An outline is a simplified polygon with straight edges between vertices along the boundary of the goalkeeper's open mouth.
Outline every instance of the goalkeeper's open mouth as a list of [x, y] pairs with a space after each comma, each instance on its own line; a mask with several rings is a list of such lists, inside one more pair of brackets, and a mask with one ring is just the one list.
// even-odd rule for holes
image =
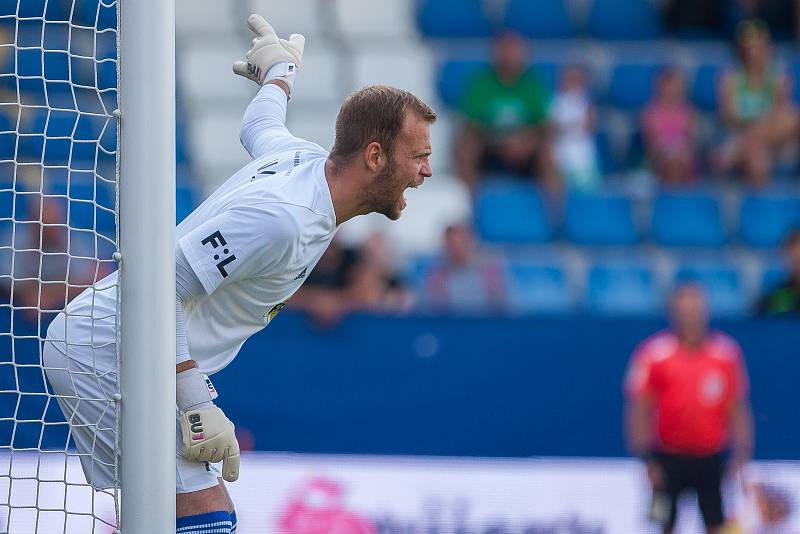
[[425, 178], [423, 176], [417, 180], [413, 181], [404, 188], [403, 193], [398, 200], [398, 208], [401, 212], [407, 205], [407, 199], [404, 193], [409, 189], [416, 189], [424, 183]]

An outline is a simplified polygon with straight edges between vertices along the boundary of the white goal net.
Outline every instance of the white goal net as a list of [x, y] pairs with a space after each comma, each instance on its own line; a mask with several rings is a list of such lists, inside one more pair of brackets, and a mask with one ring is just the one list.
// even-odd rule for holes
[[[117, 139], [118, 21], [116, 0], [0, 0], [0, 533], [113, 533], [119, 523], [119, 477], [115, 476], [115, 488], [96, 492], [86, 483], [71, 431], [57, 402], [96, 403], [99, 413], [117, 413], [116, 391], [103, 390], [102, 396], [58, 398], [47, 379], [43, 361], [43, 344], [49, 323], [79, 292], [104, 290], [95, 283], [117, 267], [113, 257], [117, 247]], [[118, 434], [117, 424], [103, 426], [114, 417], [81, 424], [101, 433]], [[65, 369], [65, 373], [93, 373], [97, 371]], [[110, 469], [119, 473], [116, 459]]]

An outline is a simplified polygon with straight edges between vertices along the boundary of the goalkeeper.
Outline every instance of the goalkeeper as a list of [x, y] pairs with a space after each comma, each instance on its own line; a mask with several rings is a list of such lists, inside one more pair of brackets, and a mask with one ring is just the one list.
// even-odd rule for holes
[[[222, 481], [235, 481], [239, 475], [239, 450], [233, 424], [214, 403], [216, 393], [207, 376], [230, 364], [245, 340], [266, 326], [303, 282], [330, 243], [339, 225], [357, 215], [378, 212], [395, 221], [405, 206], [404, 190], [418, 186], [431, 175], [429, 130], [437, 114], [411, 93], [387, 86], [369, 86], [350, 95], [343, 104], [336, 121], [335, 143], [330, 153], [315, 144], [293, 136], [285, 126], [286, 109], [303, 55], [304, 37], [296, 34], [283, 41], [260, 15], [251, 15], [247, 23], [256, 36], [245, 60], [233, 64], [234, 72], [261, 85], [245, 112], [239, 139], [253, 159], [220, 187], [176, 229], [177, 470], [176, 483], [178, 528], [181, 534], [236, 531], [235, 510]], [[49, 326], [44, 351], [46, 372], [71, 429], [87, 480], [97, 489], [116, 487], [115, 409], [110, 397], [118, 390], [116, 360], [116, 272], [76, 298]]]

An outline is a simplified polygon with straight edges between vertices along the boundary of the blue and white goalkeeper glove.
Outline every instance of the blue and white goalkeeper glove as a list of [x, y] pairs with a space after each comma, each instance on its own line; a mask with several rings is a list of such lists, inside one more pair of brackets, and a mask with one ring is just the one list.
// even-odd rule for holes
[[213, 402], [217, 395], [215, 388], [208, 377], [200, 373], [196, 367], [176, 374], [176, 394], [180, 420], [182, 444], [181, 455], [191, 461], [216, 463], [223, 461], [222, 478], [230, 483], [239, 478], [240, 451], [233, 424]]
[[261, 15], [253, 14], [248, 17], [248, 26], [257, 35], [253, 40], [253, 47], [246, 53], [246, 61], [236, 61], [233, 66], [233, 71], [237, 74], [252, 80], [261, 85], [276, 79], [284, 81], [292, 90], [297, 70], [301, 67], [305, 41], [305, 37], [300, 34], [291, 34], [288, 40], [279, 38], [273, 28]]

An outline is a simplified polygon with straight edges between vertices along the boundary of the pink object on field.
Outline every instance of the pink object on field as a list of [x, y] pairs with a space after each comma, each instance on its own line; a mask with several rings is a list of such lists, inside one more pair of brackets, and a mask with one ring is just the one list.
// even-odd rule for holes
[[376, 529], [368, 519], [354, 512], [347, 511], [343, 502], [343, 489], [338, 482], [323, 478], [312, 478], [304, 484], [294, 496], [288, 502], [278, 523], [278, 531], [282, 534], [376, 534]]

